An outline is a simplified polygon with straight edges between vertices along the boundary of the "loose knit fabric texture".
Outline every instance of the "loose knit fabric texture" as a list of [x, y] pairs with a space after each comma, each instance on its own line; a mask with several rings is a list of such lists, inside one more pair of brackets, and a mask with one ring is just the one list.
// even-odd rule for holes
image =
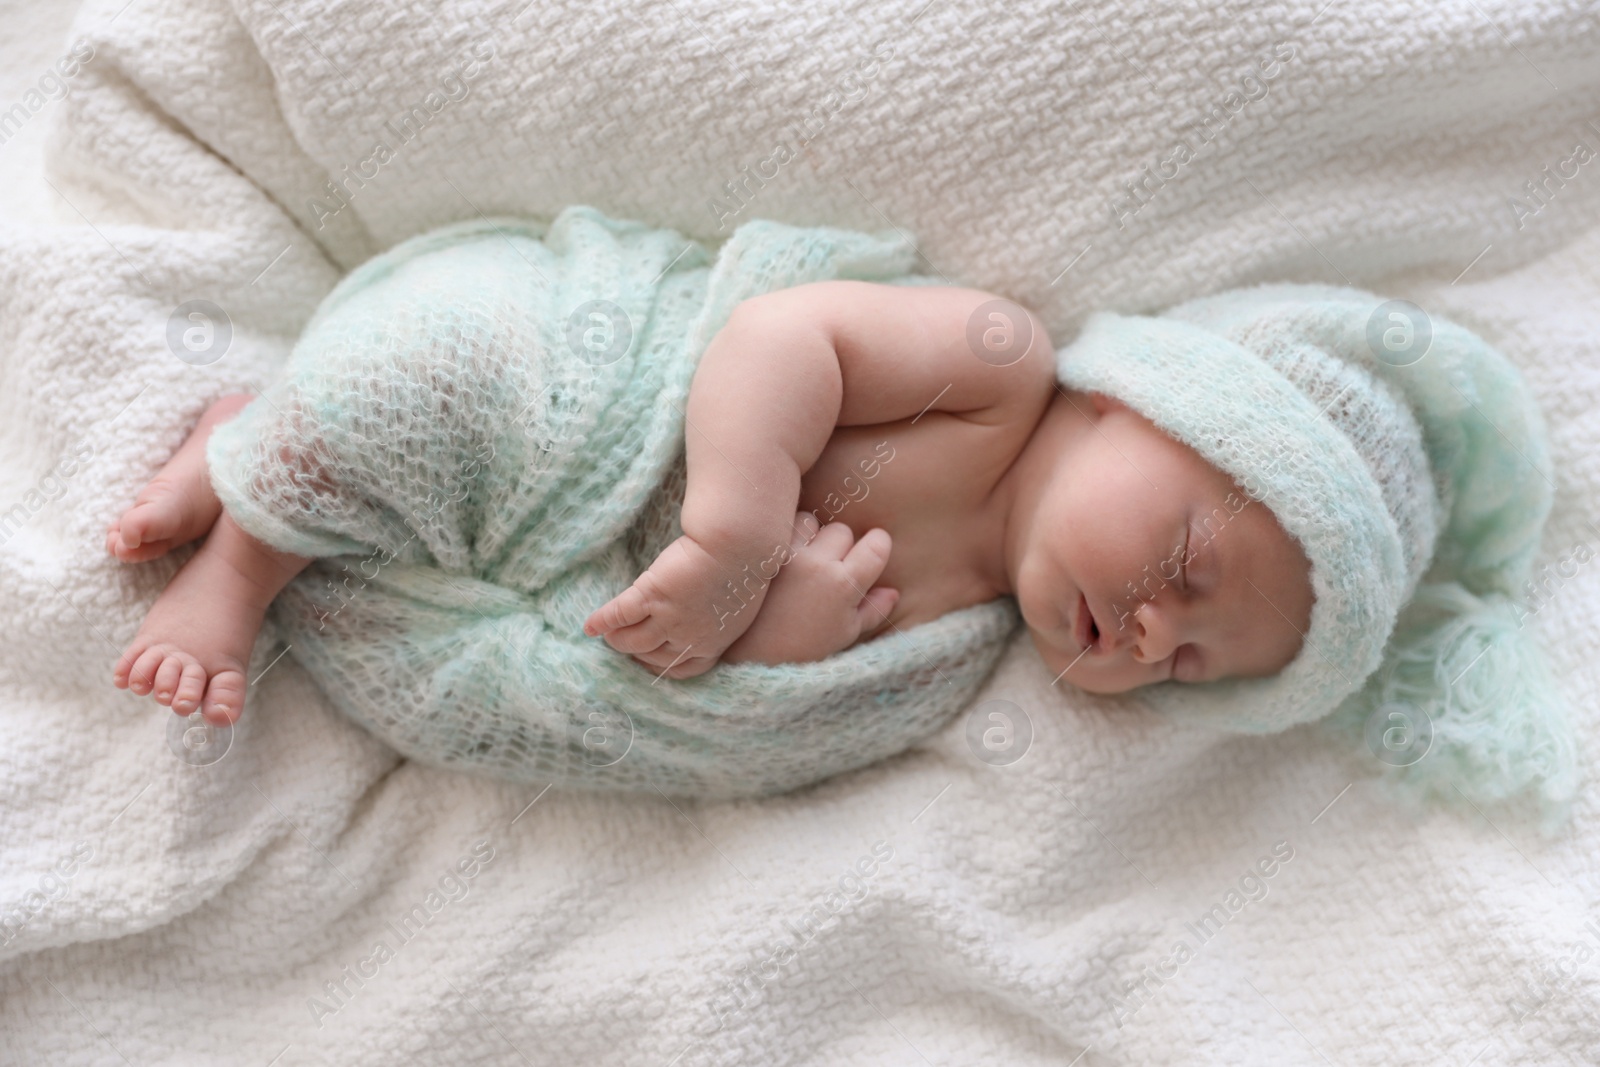
[[[1398, 358], [1380, 343], [1394, 305], [1368, 292], [1317, 285], [1266, 285], [1189, 301], [1155, 318], [1097, 313], [1059, 357], [1059, 376], [1067, 385], [1116, 396], [1238, 481], [1246, 496], [1266, 505], [1311, 560], [1315, 607], [1296, 659], [1273, 677], [1151, 687], [1145, 697], [1154, 707], [1245, 732], [1271, 732], [1339, 712], [1330, 723], [1392, 765], [1406, 795], [1496, 801], [1535, 787], [1548, 821], [1559, 821], [1576, 788], [1577, 771], [1571, 720], [1519, 610], [1518, 593], [1527, 580], [1554, 492], [1542, 418], [1517, 370], [1479, 336], [1437, 317], [1420, 324], [1432, 335]], [[1195, 519], [1205, 537], [1226, 537], [1226, 510]], [[1258, 610], [1277, 610], [1264, 592]]]
[[835, 277], [919, 285], [909, 238], [748, 221], [713, 254], [694, 240], [575, 205], [545, 226], [536, 220], [502, 219], [455, 224], [408, 240], [351, 272], [324, 300], [292, 352], [284, 378], [213, 434], [207, 452], [214, 486], [231, 516], [253, 535], [281, 550], [318, 558], [274, 602], [273, 613], [291, 650], [344, 712], [405, 755], [435, 765], [568, 787], [707, 796], [761, 795], [793, 789], [904, 750], [968, 705], [1021, 618], [1009, 597], [968, 608], [808, 664], [722, 664], [695, 679], [668, 681], [580, 630], [586, 615], [626, 587], [676, 537], [684, 487], [684, 404], [698, 358], [741, 300], [774, 289]]

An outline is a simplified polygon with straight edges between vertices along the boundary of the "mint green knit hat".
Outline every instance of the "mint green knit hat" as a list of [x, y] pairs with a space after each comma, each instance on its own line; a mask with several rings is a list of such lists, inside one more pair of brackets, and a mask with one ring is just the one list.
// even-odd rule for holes
[[1161, 683], [1137, 691], [1156, 710], [1239, 732], [1268, 733], [1327, 717], [1364, 737], [1365, 749], [1417, 794], [1499, 801], [1536, 786], [1546, 811], [1564, 811], [1577, 783], [1571, 723], [1518, 604], [1554, 494], [1542, 419], [1515, 367], [1476, 335], [1409, 304], [1346, 288], [1278, 283], [1185, 302], [1156, 317], [1094, 313], [1075, 341], [1058, 352], [1058, 379], [1068, 387], [1116, 397], [1236, 480], [1249, 496], [1264, 503], [1311, 560], [1315, 603], [1298, 657], [1276, 676], [1195, 684]]

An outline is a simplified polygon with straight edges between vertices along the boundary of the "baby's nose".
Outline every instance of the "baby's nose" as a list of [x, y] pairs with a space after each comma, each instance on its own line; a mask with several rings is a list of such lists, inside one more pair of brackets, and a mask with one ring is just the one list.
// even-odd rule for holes
[[1144, 630], [1137, 616], [1137, 611], [1122, 613], [1117, 624], [1100, 629], [1098, 650], [1102, 652], [1113, 652], [1138, 643], [1143, 639]]
[[1129, 621], [1130, 625], [1119, 633], [1116, 647], [1131, 643], [1134, 647], [1133, 657], [1139, 662], [1150, 663], [1160, 662], [1170, 656], [1176, 644], [1176, 631], [1170, 616], [1150, 603], [1142, 603], [1135, 611]]

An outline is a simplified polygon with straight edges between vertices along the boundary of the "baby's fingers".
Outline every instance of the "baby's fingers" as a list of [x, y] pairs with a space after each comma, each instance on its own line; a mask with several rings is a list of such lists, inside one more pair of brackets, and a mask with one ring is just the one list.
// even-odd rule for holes
[[635, 583], [591, 614], [585, 621], [583, 627], [584, 633], [590, 636], [600, 636], [621, 628], [639, 623], [649, 616], [645, 595]]
[[859, 539], [841, 561], [847, 575], [854, 586], [864, 593], [881, 576], [889, 560], [892, 541], [888, 532], [880, 528], [874, 528]]
[[653, 653], [667, 642], [657, 619], [648, 618], [643, 622], [620, 628], [606, 633], [604, 638], [607, 644], [616, 651], [637, 656]]
[[871, 590], [857, 607], [857, 618], [860, 625], [860, 635], [864, 636], [883, 627], [888, 621], [890, 613], [899, 599], [899, 592], [893, 588], [879, 586]]
[[652, 662], [648, 659], [635, 656], [635, 661], [646, 667], [656, 674], [658, 679], [679, 680], [697, 676], [710, 670], [717, 662], [716, 657], [705, 657], [688, 655], [689, 649], [669, 657], [663, 654], [650, 657], [650, 659], [661, 659], [665, 662]]

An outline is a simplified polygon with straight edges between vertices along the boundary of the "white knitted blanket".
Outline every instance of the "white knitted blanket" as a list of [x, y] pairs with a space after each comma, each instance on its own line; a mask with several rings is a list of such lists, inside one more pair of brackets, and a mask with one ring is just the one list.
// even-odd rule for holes
[[1525, 369], [1549, 416], [1558, 495], [1530, 613], [1594, 752], [1600, 672], [1600, 430], [1600, 24], [1588, 0], [1157, 5], [1103, 0], [767, 6], [750, 0], [337, 5], [313, 0], [105, 0], [0, 62], [0, 162], [9, 208], [0, 237], [0, 926], [0, 1063], [213, 1064], [1114, 1064], [1590, 1063], [1600, 1059], [1600, 811], [1587, 790], [1565, 835], [1549, 843], [1500, 813], [1407, 817], [1383, 799], [1370, 761], [1308, 727], [1267, 738], [1227, 737], [1055, 687], [1026, 640], [1015, 642], [972, 713], [903, 757], [770, 801], [689, 803], [495, 783], [403, 762], [340, 715], [268, 637], [258, 646], [253, 704], [220, 761], [175, 758], [167, 710], [110, 688], [110, 664], [179, 560], [125, 568], [103, 555], [102, 531], [218, 394], [265, 384], [339, 273], [398, 240], [447, 221], [591, 203], [711, 239], [749, 217], [915, 232], [929, 271], [1037, 306], [1062, 344], [1092, 308], [1150, 311], [1200, 293], [1275, 278], [1353, 284], [1407, 298], [1478, 331]]

